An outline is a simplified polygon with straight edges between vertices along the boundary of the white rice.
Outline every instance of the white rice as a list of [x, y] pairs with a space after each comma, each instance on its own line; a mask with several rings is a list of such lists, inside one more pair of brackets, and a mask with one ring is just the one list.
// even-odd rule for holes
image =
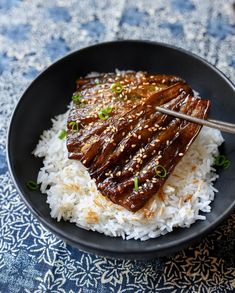
[[200, 211], [207, 212], [211, 210], [210, 203], [213, 201], [216, 190], [213, 186], [213, 183], [218, 177], [212, 167], [214, 157], [218, 155], [218, 147], [223, 141], [220, 131], [203, 127], [197, 138], [181, 161], [166, 182], [160, 195], [155, 195], [145, 207], [136, 213], [133, 213], [120, 206], [113, 203], [100, 194], [95, 183], [91, 178], [86, 168], [78, 160], [69, 160], [66, 145], [66, 140], [61, 140], [57, 137], [61, 129], [66, 128], [66, 123], [68, 112], [52, 120], [53, 125], [50, 130], [44, 131], [36, 148], [33, 152], [35, 156], [44, 157], [43, 163], [44, 165], [39, 172], [37, 181], [41, 184], [41, 191], [47, 194], [47, 202], [50, 206], [51, 210], [51, 216], [59, 221], [62, 219], [69, 221], [84, 229], [96, 231], [111, 236], [120, 236], [124, 239], [137, 239], [146, 240], [150, 238], [154, 238], [172, 231], [174, 227], [188, 227], [197, 220], [205, 220], [206, 216], [200, 215]]

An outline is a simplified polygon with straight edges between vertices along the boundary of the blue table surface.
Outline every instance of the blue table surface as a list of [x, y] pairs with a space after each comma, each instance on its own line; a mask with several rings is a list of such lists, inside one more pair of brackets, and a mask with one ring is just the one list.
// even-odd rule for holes
[[227, 220], [198, 244], [172, 255], [147, 261], [131, 261], [115, 260], [84, 253], [70, 246], [45, 229], [32, 215], [21, 200], [11, 180], [7, 166], [5, 144], [9, 118], [19, 98], [32, 79], [53, 61], [73, 50], [99, 42], [118, 39], [147, 39], [169, 43], [189, 50], [205, 58], [224, 72], [234, 83], [235, 79], [235, 13], [233, 1], [227, 0], [129, 0], [96, 0], [80, 1], [53, 0], [49, 1], [37, 0], [32, 1], [10, 0], [0, 0], [0, 292], [70, 292], [180, 292], [235, 292], [235, 213]]

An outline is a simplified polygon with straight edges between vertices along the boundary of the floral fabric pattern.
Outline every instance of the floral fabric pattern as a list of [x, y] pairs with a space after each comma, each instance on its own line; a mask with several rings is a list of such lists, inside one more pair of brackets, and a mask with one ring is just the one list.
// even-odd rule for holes
[[44, 1], [0, 0], [0, 293], [28, 292], [80, 293], [139, 292], [235, 292], [235, 214], [232, 215], [213, 232], [199, 243], [173, 255], [146, 261], [117, 260], [100, 257], [82, 252], [70, 246], [45, 229], [32, 215], [23, 203], [12, 182], [7, 168], [5, 147], [8, 123], [13, 109], [24, 90], [35, 77], [55, 60], [72, 51], [99, 42], [121, 39], [146, 39], [168, 43], [184, 48], [206, 59], [221, 70], [235, 83], [235, 13], [233, 0], [209, 0], [205, 1], [189, 0], [103, 0], [71, 1], [61, 0]]

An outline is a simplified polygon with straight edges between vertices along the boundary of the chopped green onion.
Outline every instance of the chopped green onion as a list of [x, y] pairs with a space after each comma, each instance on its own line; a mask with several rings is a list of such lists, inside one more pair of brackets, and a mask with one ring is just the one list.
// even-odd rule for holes
[[214, 165], [219, 166], [223, 166], [224, 162], [226, 159], [227, 158], [223, 155], [220, 155], [216, 157], [215, 160]]
[[230, 167], [231, 163], [231, 161], [229, 161], [224, 155], [220, 155], [216, 157], [214, 163], [215, 166], [223, 167], [224, 169], [228, 169]]
[[139, 188], [138, 183], [138, 177], [136, 177], [138, 176], [134, 177], [134, 190], [137, 191], [138, 191]]
[[99, 79], [95, 79], [94, 82], [96, 85], [100, 84], [100, 83]]
[[159, 164], [159, 166], [158, 164], [155, 168], [155, 172], [158, 177], [162, 178], [166, 177], [167, 173], [167, 172], [164, 166], [163, 166]]
[[108, 108], [101, 109], [98, 113], [99, 118], [103, 120], [107, 120], [108, 119], [110, 115], [109, 114], [111, 113], [112, 109], [112, 107], [106, 107]]
[[26, 186], [29, 190], [34, 191], [38, 189], [39, 187], [39, 185], [34, 181], [31, 180], [27, 182], [26, 185]]
[[123, 90], [123, 86], [119, 83], [116, 83], [112, 84], [111, 88], [113, 92], [118, 93], [118, 94], [122, 92]]
[[109, 114], [107, 113], [103, 113], [101, 110], [98, 114], [99, 118], [105, 121], [106, 120], [109, 118]]
[[78, 93], [78, 95], [74, 95], [72, 96], [72, 100], [76, 103], [80, 103], [81, 99], [81, 97]]
[[108, 107], [104, 109], [105, 112], [110, 113], [112, 112], [112, 107]]
[[73, 132], [77, 132], [78, 130], [78, 123], [75, 121], [71, 121], [69, 124], [69, 126], [71, 126]]
[[226, 160], [223, 165], [224, 170], [225, 169], [228, 169], [230, 167], [231, 163], [231, 161], [227, 160]]
[[64, 129], [62, 129], [59, 134], [58, 137], [59, 139], [63, 140], [67, 135], [67, 131]]

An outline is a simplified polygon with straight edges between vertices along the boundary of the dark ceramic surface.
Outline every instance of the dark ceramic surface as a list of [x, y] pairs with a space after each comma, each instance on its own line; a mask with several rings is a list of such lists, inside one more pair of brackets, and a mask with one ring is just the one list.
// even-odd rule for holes
[[163, 44], [140, 41], [122, 41], [101, 44], [82, 49], [63, 58], [52, 65], [48, 69], [38, 76], [25, 92], [17, 105], [11, 121], [8, 137], [8, 161], [12, 176], [24, 201], [36, 217], [50, 230], [71, 244], [83, 250], [97, 254], [121, 258], [143, 259], [168, 254], [180, 249], [199, 239], [214, 228], [231, 213], [235, 206], [235, 167], [233, 163], [235, 159], [235, 138], [229, 134], [224, 134], [225, 142], [221, 150], [232, 162], [231, 166], [228, 170], [220, 172], [220, 179], [216, 182], [215, 187], [220, 190], [212, 204], [212, 212], [207, 215], [207, 220], [197, 222], [188, 229], [177, 229], [167, 235], [154, 239], [142, 242], [133, 240], [125, 241], [119, 238], [113, 238], [94, 232], [83, 230], [68, 222], [58, 222], [50, 217], [49, 207], [46, 203], [46, 196], [39, 192], [29, 192], [25, 186], [25, 182], [32, 178], [36, 178], [42, 162], [31, 155], [42, 131], [50, 127], [52, 117], [65, 111], [75, 87], [75, 81], [77, 77], [82, 76], [92, 71], [109, 72], [118, 69], [144, 70], [155, 73], [163, 73], [180, 75], [197, 91], [204, 97], [211, 99], [213, 105], [209, 116], [217, 119], [226, 120], [235, 123], [235, 90], [231, 82], [217, 69], [202, 59], [186, 51]]

